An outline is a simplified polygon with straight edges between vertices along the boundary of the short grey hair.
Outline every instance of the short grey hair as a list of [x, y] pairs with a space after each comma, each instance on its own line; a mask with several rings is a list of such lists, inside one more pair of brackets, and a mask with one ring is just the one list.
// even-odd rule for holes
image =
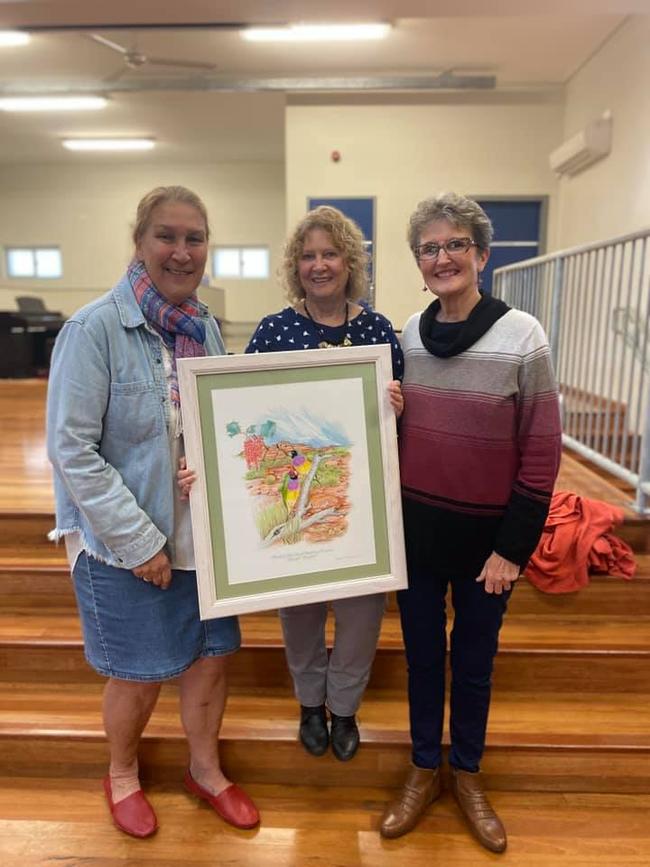
[[447, 192], [421, 201], [412, 214], [409, 221], [407, 236], [409, 245], [414, 254], [420, 242], [421, 236], [427, 226], [434, 221], [445, 220], [456, 227], [468, 229], [479, 250], [488, 251], [493, 237], [493, 229], [491, 221], [485, 212], [476, 201], [457, 193]]

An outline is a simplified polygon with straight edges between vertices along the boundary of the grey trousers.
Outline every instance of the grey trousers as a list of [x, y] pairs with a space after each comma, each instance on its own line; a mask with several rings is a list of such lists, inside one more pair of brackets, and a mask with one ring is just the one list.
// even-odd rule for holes
[[[296, 698], [304, 706], [317, 706], [326, 703], [330, 711], [340, 716], [350, 716], [357, 712], [369, 677], [376, 650], [385, 604], [385, 593], [377, 594], [281, 609], [279, 613], [283, 630], [288, 666], [293, 679]], [[335, 634], [332, 652], [328, 659], [325, 634], [328, 604], [333, 608], [335, 619]]]

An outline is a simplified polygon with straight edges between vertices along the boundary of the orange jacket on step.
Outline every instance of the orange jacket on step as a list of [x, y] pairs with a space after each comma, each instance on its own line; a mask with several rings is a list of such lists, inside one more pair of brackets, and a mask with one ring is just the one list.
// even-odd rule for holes
[[633, 553], [629, 545], [611, 533], [612, 527], [623, 522], [623, 510], [604, 502], [583, 497], [569, 491], [558, 491], [553, 494], [549, 514], [540, 541], [525, 570], [525, 575], [539, 590], [549, 593], [564, 593], [576, 591], [588, 584], [590, 572], [607, 573], [629, 579], [635, 574], [636, 566]]

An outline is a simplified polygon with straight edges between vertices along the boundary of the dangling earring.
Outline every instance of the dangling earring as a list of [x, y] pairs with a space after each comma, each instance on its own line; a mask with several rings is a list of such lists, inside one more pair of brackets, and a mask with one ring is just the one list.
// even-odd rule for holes
[[425, 283], [422, 288], [422, 292], [428, 292], [429, 290], [429, 288], [426, 283]]

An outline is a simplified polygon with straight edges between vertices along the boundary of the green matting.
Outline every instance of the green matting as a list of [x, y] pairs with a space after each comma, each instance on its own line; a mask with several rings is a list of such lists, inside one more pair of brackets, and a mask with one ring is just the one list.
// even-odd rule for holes
[[[232, 373], [206, 374], [197, 376], [197, 385], [204, 464], [207, 478], [218, 482], [208, 485], [207, 495], [217, 600], [225, 600], [274, 591], [297, 589], [387, 575], [390, 567], [389, 548], [377, 397], [376, 369], [374, 363], [352, 363], [280, 370], [243, 371]], [[302, 573], [233, 585], [229, 585], [225, 547], [216, 442], [212, 405], [212, 393], [233, 388], [324, 381], [334, 381], [340, 379], [361, 379], [365, 405], [365, 416], [376, 555], [376, 563], [312, 573]]]

